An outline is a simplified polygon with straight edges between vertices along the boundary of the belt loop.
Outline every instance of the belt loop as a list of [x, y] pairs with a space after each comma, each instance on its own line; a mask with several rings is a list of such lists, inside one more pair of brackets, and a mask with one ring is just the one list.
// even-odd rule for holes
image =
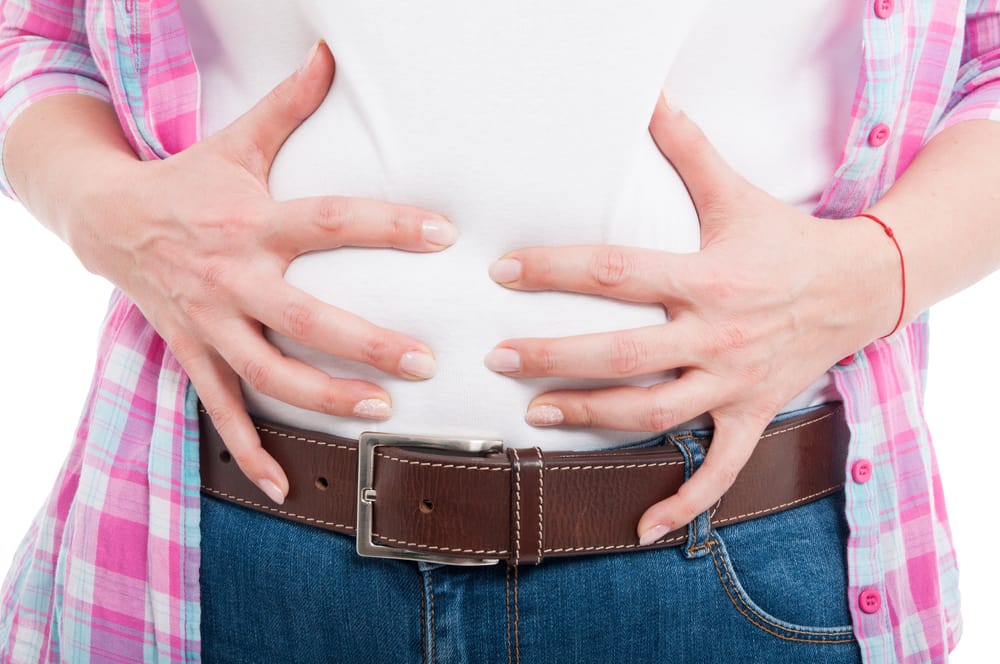
[[542, 450], [538, 447], [517, 449], [508, 448], [507, 452], [511, 465], [511, 550], [513, 554], [508, 559], [513, 566], [524, 564], [538, 564], [542, 561], [544, 546], [544, 466]]
[[[688, 534], [687, 541], [684, 547], [684, 556], [689, 559], [701, 557], [709, 553], [707, 542], [712, 529], [710, 515], [710, 511], [705, 511], [697, 516], [688, 526]], [[699, 468], [704, 460], [705, 454], [704, 448], [695, 436], [689, 433], [678, 435], [668, 434], [667, 438], [680, 452], [684, 458], [685, 470], [685, 480], [689, 479], [694, 472]]]

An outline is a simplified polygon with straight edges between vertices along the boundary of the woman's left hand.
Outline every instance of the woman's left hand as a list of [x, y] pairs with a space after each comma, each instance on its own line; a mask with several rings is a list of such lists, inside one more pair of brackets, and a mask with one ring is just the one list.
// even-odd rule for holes
[[523, 291], [550, 290], [592, 294], [633, 302], [663, 304], [671, 320], [657, 326], [560, 338], [505, 339], [487, 357], [487, 367], [506, 375], [524, 377], [624, 378], [679, 369], [681, 377], [648, 387], [625, 386], [585, 391], [554, 391], [537, 396], [530, 404], [525, 420], [537, 426], [595, 427], [641, 432], [661, 432], [708, 412], [716, 430], [704, 463], [676, 494], [648, 508], [636, 527], [644, 545], [685, 524], [717, 502], [746, 463], [765, 427], [782, 407], [838, 361], [894, 327], [901, 299], [898, 256], [882, 229], [869, 219], [819, 220], [751, 185], [728, 166], [694, 122], [660, 98], [649, 126], [653, 139], [684, 181], [696, 208], [701, 226], [701, 252], [686, 254], [619, 246], [526, 247], [506, 254], [489, 269], [494, 280], [506, 287]]

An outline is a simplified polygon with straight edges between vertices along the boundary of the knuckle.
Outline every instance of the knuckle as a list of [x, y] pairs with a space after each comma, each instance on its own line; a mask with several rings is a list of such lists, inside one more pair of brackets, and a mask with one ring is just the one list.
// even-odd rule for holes
[[630, 278], [634, 267], [630, 258], [618, 247], [606, 247], [596, 251], [592, 259], [591, 270], [592, 276], [596, 283], [604, 287], [611, 287], [620, 286]]
[[[235, 162], [245, 170], [252, 173], [264, 173], [268, 171], [270, 165], [269, 160], [263, 149], [255, 142], [251, 140], [243, 140], [239, 141], [234, 141], [230, 148], [230, 153]], [[275, 92], [273, 91], [267, 95], [270, 97]]]
[[716, 303], [726, 303], [735, 301], [739, 299], [744, 290], [742, 286], [744, 275], [738, 273], [738, 268], [719, 264], [711, 264], [704, 267], [697, 281], [704, 299]]
[[711, 469], [713, 483], [717, 485], [720, 489], [726, 490], [733, 485], [739, 473], [740, 469], [732, 464], [727, 463], [717, 465]]
[[678, 523], [686, 524], [692, 521], [701, 511], [696, 502], [694, 494], [687, 483], [683, 484], [674, 497]]
[[360, 350], [362, 361], [373, 366], [379, 366], [383, 364], [388, 354], [390, 345], [384, 335], [377, 333], [373, 333], [368, 335], [361, 339], [360, 346]]
[[208, 293], [213, 293], [219, 291], [223, 286], [226, 281], [228, 273], [228, 268], [223, 260], [213, 259], [206, 262], [199, 271], [197, 278], [200, 289]]
[[541, 373], [548, 374], [554, 372], [558, 367], [558, 361], [556, 356], [551, 347], [544, 344], [539, 344], [527, 354], [536, 370]]
[[612, 342], [610, 363], [613, 370], [620, 375], [630, 375], [643, 366], [648, 358], [648, 349], [640, 342], [628, 334], [615, 334]]
[[[204, 320], [213, 308], [210, 304], [199, 300], [189, 299], [185, 299], [179, 303], [181, 312], [185, 318], [191, 321], [200, 321]], [[168, 343], [174, 351], [175, 355], [179, 356], [179, 353], [169, 341]]]
[[262, 363], [252, 359], [244, 362], [241, 375], [253, 389], [266, 394], [271, 382], [271, 373], [268, 367]]
[[190, 335], [181, 333], [172, 333], [167, 335], [164, 339], [172, 354], [190, 375], [190, 369], [187, 365], [202, 353], [202, 344], [197, 339]]
[[323, 391], [320, 397], [318, 406], [321, 412], [337, 415], [341, 413], [342, 409], [342, 401], [336, 389], [331, 386], [327, 389]]
[[232, 458], [238, 466], [249, 478], [252, 474], [256, 453], [259, 448], [255, 448], [247, 449], [243, 447], [229, 447], [227, 444], [227, 448]]
[[267, 104], [281, 111], [286, 111], [292, 99], [290, 81], [286, 80], [271, 88], [266, 94], [265, 98]]
[[[228, 434], [234, 421], [235, 415], [232, 409], [226, 406], [221, 406], [217, 404], [210, 404], [203, 401], [206, 411], [220, 434]], [[225, 444], [229, 447], [228, 440]]]
[[738, 352], [747, 348], [751, 342], [751, 336], [747, 330], [743, 326], [736, 323], [728, 323], [717, 326], [715, 336], [714, 345], [718, 352], [726, 354]]
[[390, 236], [394, 242], [401, 244], [409, 241], [413, 235], [412, 230], [412, 226], [408, 224], [403, 212], [399, 207], [393, 207], [388, 222]]
[[315, 315], [310, 308], [299, 303], [293, 302], [286, 305], [283, 310], [281, 319], [283, 327], [283, 331], [291, 338], [297, 341], [302, 341], [308, 338], [315, 325]]
[[339, 197], [326, 197], [318, 207], [316, 221], [323, 230], [331, 234], [338, 235], [342, 233], [351, 222], [353, 209], [347, 198]]
[[595, 427], [599, 420], [598, 415], [594, 408], [593, 404], [589, 401], [584, 401], [579, 404], [577, 416], [578, 416], [579, 425], [585, 427]]
[[757, 362], [751, 362], [743, 365], [739, 368], [739, 375], [746, 384], [751, 385], [759, 385], [765, 381], [769, 376], [770, 370], [767, 365]]
[[666, 430], [677, 424], [677, 413], [671, 408], [663, 404], [657, 403], [641, 414], [640, 423], [643, 431], [656, 432]]

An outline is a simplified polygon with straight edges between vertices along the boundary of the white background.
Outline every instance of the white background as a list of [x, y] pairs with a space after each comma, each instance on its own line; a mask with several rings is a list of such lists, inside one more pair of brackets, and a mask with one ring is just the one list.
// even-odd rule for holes
[[[19, 540], [49, 491], [68, 450], [89, 383], [95, 356], [97, 334], [110, 291], [109, 284], [87, 273], [63, 245], [12, 202], [0, 198], [0, 419], [3, 424], [0, 442], [0, 572], [7, 570]], [[965, 634], [953, 660], [959, 664], [975, 664], [996, 653], [993, 617], [998, 614], [994, 598], [1000, 595], [1000, 573], [992, 563], [990, 534], [997, 523], [993, 509], [998, 500], [1000, 461], [997, 426], [990, 414], [997, 410], [995, 381], [1000, 369], [996, 306], [1000, 299], [1000, 273], [933, 309], [932, 359], [926, 411], [935, 438], [962, 575]]]

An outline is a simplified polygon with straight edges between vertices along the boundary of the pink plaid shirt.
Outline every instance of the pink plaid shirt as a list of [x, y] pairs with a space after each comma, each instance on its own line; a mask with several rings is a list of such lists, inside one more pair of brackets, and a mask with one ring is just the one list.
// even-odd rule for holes
[[[73, 448], [51, 495], [17, 553], [0, 597], [0, 656], [3, 662], [108, 661], [196, 661], [200, 658], [199, 567], [199, 479], [196, 398], [181, 367], [132, 302], [116, 292], [104, 325], [98, 365]], [[927, 362], [927, 316], [888, 339], [877, 341], [856, 354], [853, 363], [833, 369], [853, 437], [845, 474], [850, 598], [854, 628], [866, 662], [943, 662], [961, 631], [956, 567], [936, 462], [921, 408]], [[856, 0], [866, 48], [853, 107], [853, 124], [840, 163], [814, 214], [829, 218], [852, 217], [880, 197], [934, 134], [965, 119], [1000, 119], [1000, 0]], [[144, 159], [163, 158], [198, 141], [198, 76], [176, 0], [3, 0], [0, 28], [0, 148], [10, 122], [33, 101], [60, 93], [88, 94], [111, 102], [134, 149]], [[859, 600], [864, 591], [876, 591], [884, 601], [874, 613], [863, 612]], [[853, 481], [852, 464], [865, 459], [874, 466], [869, 482]], [[878, 130], [889, 135], [887, 143], [870, 139]], [[12, 195], [1, 167], [0, 188]]]

